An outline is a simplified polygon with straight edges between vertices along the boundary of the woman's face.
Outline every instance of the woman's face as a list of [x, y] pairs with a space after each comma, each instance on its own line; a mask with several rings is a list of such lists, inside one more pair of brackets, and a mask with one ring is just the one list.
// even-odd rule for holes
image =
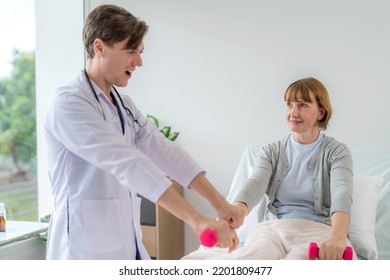
[[320, 109], [314, 97], [314, 93], [310, 93], [311, 102], [308, 102], [298, 97], [298, 101], [286, 101], [286, 117], [290, 130], [295, 134], [303, 136], [309, 136], [314, 135], [318, 136], [319, 127], [318, 126], [318, 121], [322, 119], [324, 115], [324, 109]]

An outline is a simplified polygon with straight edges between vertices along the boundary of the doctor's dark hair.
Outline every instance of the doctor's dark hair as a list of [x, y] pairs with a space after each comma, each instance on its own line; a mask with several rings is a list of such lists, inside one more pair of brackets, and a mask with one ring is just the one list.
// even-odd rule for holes
[[[332, 106], [330, 100], [329, 94], [325, 86], [318, 80], [312, 77], [302, 79], [298, 80], [289, 85], [285, 92], [284, 99], [287, 102], [293, 102], [305, 101], [311, 103], [314, 101], [317, 103], [319, 108], [324, 110], [324, 115], [322, 119], [318, 122], [319, 130], [326, 130], [332, 115]], [[315, 100], [312, 100], [311, 99], [310, 92], [313, 93]]]
[[126, 48], [130, 50], [135, 50], [141, 43], [148, 30], [147, 24], [134, 16], [129, 12], [123, 8], [113, 5], [100, 5], [93, 10], [87, 17], [83, 30], [83, 39], [84, 45], [88, 58], [94, 58], [94, 53], [93, 46], [95, 39], [101, 39], [106, 44], [111, 47], [116, 43], [129, 38]]

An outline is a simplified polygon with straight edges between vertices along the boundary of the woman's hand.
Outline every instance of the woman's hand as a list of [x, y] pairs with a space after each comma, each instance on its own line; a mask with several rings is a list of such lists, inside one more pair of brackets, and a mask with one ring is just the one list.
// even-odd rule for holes
[[343, 255], [347, 245], [347, 240], [349, 221], [349, 215], [343, 212], [334, 212], [331, 217], [332, 223], [332, 232], [330, 238], [326, 241], [320, 244], [319, 249], [319, 259], [330, 260], [339, 260], [343, 258]]
[[326, 241], [320, 244], [319, 249], [318, 258], [322, 260], [339, 260], [343, 259], [343, 255], [347, 245], [347, 241], [346, 238], [333, 238], [331, 239]]

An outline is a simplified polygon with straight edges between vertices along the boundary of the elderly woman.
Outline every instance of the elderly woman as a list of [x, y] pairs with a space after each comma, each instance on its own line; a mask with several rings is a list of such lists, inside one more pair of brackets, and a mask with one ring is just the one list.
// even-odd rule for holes
[[[266, 204], [259, 216], [261, 221], [250, 234], [244, 246], [229, 254], [213, 255], [213, 258], [254, 259], [308, 259], [308, 250], [310, 242], [317, 242], [319, 247], [318, 258], [331, 260], [342, 259], [346, 246], [350, 244], [348, 237], [348, 232], [352, 199], [352, 156], [346, 145], [324, 134], [332, 115], [332, 108], [327, 89], [319, 80], [310, 77], [296, 81], [289, 86], [284, 95], [286, 106], [286, 119], [291, 132], [287, 137], [263, 147], [250, 177], [243, 185], [234, 199], [234, 205], [240, 207], [245, 214], [234, 222], [241, 224], [245, 216], [264, 199]], [[184, 258], [197, 258], [195, 253]]]

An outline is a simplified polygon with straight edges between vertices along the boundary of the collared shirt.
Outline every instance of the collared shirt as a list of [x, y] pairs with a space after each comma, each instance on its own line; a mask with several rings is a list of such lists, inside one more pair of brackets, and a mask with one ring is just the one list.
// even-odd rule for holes
[[[49, 231], [47, 258], [62, 259], [135, 259], [135, 240], [142, 240], [140, 231], [139, 210], [140, 202], [137, 193], [156, 203], [171, 183], [167, 176], [173, 178], [182, 185], [187, 187], [194, 177], [203, 170], [180, 146], [164, 137], [156, 128], [154, 124], [146, 119], [127, 95], [122, 96], [123, 102], [131, 111], [138, 124], [128, 115], [117, 98], [125, 119], [125, 132], [123, 136], [117, 109], [97, 86], [92, 82], [100, 102], [97, 101], [83, 72], [76, 79], [68, 85], [57, 90], [45, 121], [45, 132], [48, 155], [50, 177], [55, 206]], [[143, 245], [139, 243], [142, 258], [146, 258], [144, 251]]]

